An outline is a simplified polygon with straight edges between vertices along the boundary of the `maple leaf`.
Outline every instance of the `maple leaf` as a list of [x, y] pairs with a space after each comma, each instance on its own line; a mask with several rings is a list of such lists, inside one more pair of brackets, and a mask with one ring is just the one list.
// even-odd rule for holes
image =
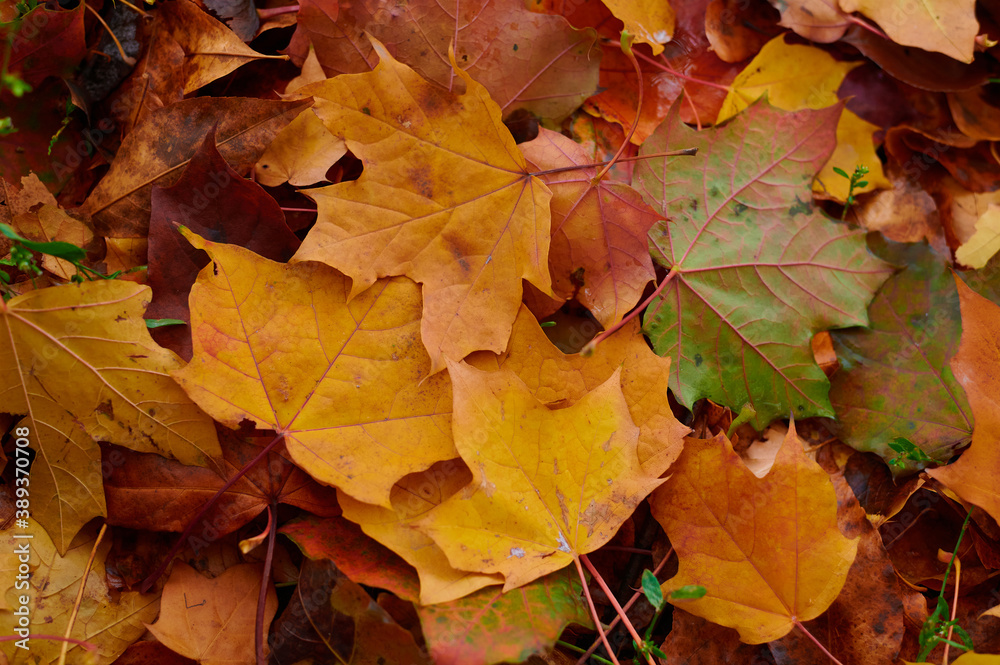
[[190, 0], [177, 0], [159, 8], [156, 14], [164, 28], [183, 49], [185, 54], [183, 70], [180, 83], [184, 94], [190, 93], [256, 59], [282, 57], [261, 54], [246, 46], [242, 40], [221, 22], [210, 16]]
[[[145, 626], [161, 642], [177, 653], [196, 660], [203, 665], [228, 665], [253, 662], [255, 657], [254, 641], [246, 638], [253, 633], [258, 595], [262, 577], [262, 564], [240, 564], [231, 567], [217, 577], [209, 580], [182, 561], [176, 561], [162, 593], [159, 617], [156, 622]], [[277, 611], [278, 603], [273, 583], [269, 579], [264, 611], [265, 631]]]
[[349, 279], [325, 265], [309, 261], [288, 265], [272, 262], [240, 247], [213, 243], [185, 231], [185, 235], [196, 248], [206, 251], [211, 259], [192, 288], [190, 300], [194, 356], [190, 364], [172, 374], [188, 394], [218, 421], [236, 430], [244, 419], [282, 434], [291, 458], [318, 481], [338, 486], [361, 501], [388, 506], [390, 488], [399, 477], [455, 455], [449, 416], [450, 387], [443, 376], [424, 379], [431, 364], [418, 339], [420, 300], [417, 286], [407, 279], [381, 280], [348, 302]]
[[418, 606], [417, 610], [429, 649], [436, 665], [489, 665], [502, 662], [521, 662], [531, 655], [550, 648], [570, 623], [586, 626], [592, 626], [590, 613], [582, 598], [582, 586], [576, 571], [562, 570], [550, 574], [507, 594], [496, 587], [487, 588], [452, 603]]
[[110, 169], [84, 203], [81, 211], [90, 216], [100, 234], [112, 237], [147, 236], [150, 211], [150, 192], [153, 184], [165, 187], [175, 183], [211, 128], [215, 127], [218, 150], [236, 172], [245, 172], [255, 163], [278, 131], [310, 104], [307, 100], [285, 102], [242, 98], [195, 98], [176, 103], [153, 112], [123, 140]]
[[[552, 192], [552, 241], [549, 254], [549, 266], [555, 294], [567, 301], [577, 293], [578, 301], [588, 308], [605, 328], [610, 328], [637, 304], [645, 287], [654, 277], [652, 262], [649, 255], [646, 234], [660, 216], [642, 200], [640, 194], [628, 185], [604, 181], [593, 182], [598, 168], [590, 167], [539, 176]], [[537, 139], [519, 146], [532, 169], [538, 171], [585, 165], [590, 163], [582, 146], [558, 133], [541, 128]]]
[[997, 401], [1000, 390], [1000, 375], [996, 372], [1000, 364], [1000, 326], [1000, 307], [976, 293], [956, 276], [956, 281], [961, 305], [962, 337], [958, 353], [950, 363], [956, 379], [965, 389], [975, 420], [971, 445], [955, 463], [926, 472], [953, 490], [964, 500], [981, 507], [995, 519], [1000, 519], [1000, 496], [995, 479], [1000, 463], [996, 442], [1000, 436], [1000, 405]]
[[[157, 455], [136, 453], [120, 449], [107, 450], [103, 457], [111, 471], [104, 478], [109, 524], [153, 531], [184, 531], [194, 514], [255, 456], [268, 441], [246, 439], [231, 431], [219, 427], [223, 458], [210, 460], [207, 468], [187, 466]], [[206, 529], [220, 537], [233, 532], [249, 522], [274, 502], [301, 507], [317, 515], [335, 515], [339, 513], [333, 489], [319, 484], [279, 452], [271, 452], [265, 462], [251, 468], [223, 493], [221, 498], [202, 519]]]
[[366, 164], [360, 179], [306, 192], [317, 202], [319, 218], [294, 259], [323, 261], [352, 277], [351, 298], [371, 286], [377, 278], [403, 274], [422, 284], [424, 305], [420, 336], [431, 357], [431, 373], [445, 368], [445, 357], [458, 360], [476, 350], [503, 351], [521, 299], [521, 279], [527, 279], [545, 293], [551, 292], [547, 263], [550, 236], [549, 189], [526, 171], [526, 164], [484, 88], [461, 70], [456, 70], [467, 85], [463, 96], [444, 91], [392, 58], [381, 44], [373, 42], [381, 61], [372, 73], [341, 76], [300, 90], [317, 98], [315, 111], [333, 134], [344, 138], [350, 151]]
[[[716, 121], [721, 123], [748, 107], [754, 101], [766, 94], [769, 103], [777, 108], [788, 111], [811, 109], [817, 110], [838, 104], [837, 92], [847, 75], [862, 63], [839, 62], [824, 50], [808, 45], [788, 44], [783, 34], [767, 43], [733, 82]], [[881, 128], [863, 120], [845, 107], [837, 123], [837, 144], [813, 183], [813, 192], [844, 203], [849, 195], [887, 188], [891, 185], [885, 176], [873, 142], [873, 133]], [[857, 164], [868, 165], [869, 171], [865, 186], [851, 189], [847, 180], [835, 173], [834, 169]]]
[[0, 22], [0, 38], [9, 43], [3, 74], [17, 74], [30, 86], [37, 87], [48, 76], [69, 76], [85, 54], [87, 48], [84, 37], [84, 7], [79, 5], [69, 10], [50, 9], [46, 4], [40, 4], [27, 11], [17, 20], [9, 22]]
[[[11, 582], [5, 591], [6, 608], [0, 609], [0, 616], [7, 626], [19, 626], [19, 621], [10, 608], [27, 605], [32, 637], [29, 649], [18, 648], [13, 640], [0, 643], [0, 653], [10, 665], [53, 663], [59, 660], [63, 642], [38, 638], [34, 635], [64, 635], [75, 606], [82, 576], [89, 572], [73, 630], [68, 636], [97, 646], [93, 659], [81, 645], [69, 645], [66, 662], [108, 665], [145, 632], [143, 622], [153, 620], [159, 608], [159, 594], [142, 594], [132, 591], [111, 591], [105, 578], [105, 561], [111, 546], [110, 538], [103, 540], [97, 549], [92, 568], [87, 566], [97, 535], [97, 527], [85, 529], [61, 557], [57, 552], [54, 543], [37, 523], [32, 520], [22, 534], [7, 530], [0, 539], [4, 548], [0, 558], [0, 568]], [[29, 589], [15, 589], [13, 581], [20, 565], [30, 568]], [[40, 496], [32, 483], [32, 498]], [[24, 595], [30, 600], [26, 603], [19, 601]], [[31, 539], [17, 538], [30, 533]], [[20, 553], [29, 553], [25, 562]]]
[[678, 574], [663, 584], [664, 593], [692, 584], [703, 586], [708, 592], [703, 598], [684, 601], [684, 610], [739, 631], [741, 640], [750, 644], [769, 642], [789, 633], [794, 624], [821, 615], [840, 593], [856, 554], [859, 540], [845, 538], [837, 527], [836, 496], [825, 471], [805, 456], [793, 423], [768, 475], [759, 480], [746, 468], [723, 433], [710, 440], [689, 439], [667, 482], [650, 497], [653, 514], [664, 528], [679, 557]]
[[667, 1], [649, 0], [630, 1], [620, 0], [602, 0], [615, 16], [624, 23], [624, 30], [634, 36], [636, 42], [649, 44], [654, 56], [663, 52], [664, 46], [673, 36], [676, 23], [676, 16], [672, 7]]
[[453, 496], [429, 512], [418, 524], [445, 552], [451, 564], [462, 569], [504, 574], [506, 591], [565, 567], [577, 556], [591, 552], [607, 542], [639, 502], [662, 481], [642, 471], [636, 451], [639, 430], [632, 422], [620, 385], [620, 370], [573, 405], [553, 412], [536, 400], [524, 383], [509, 370], [483, 372], [465, 364], [449, 362], [449, 373], [455, 386], [454, 408], [455, 445], [474, 476], [467, 491]]
[[399, 555], [416, 569], [420, 584], [419, 598], [422, 605], [430, 605], [452, 601], [489, 586], [503, 583], [503, 575], [461, 569], [451, 564], [444, 552], [429, 535], [419, 528], [419, 523], [428, 513], [469, 484], [472, 478], [466, 466], [457, 460], [449, 460], [436, 464], [426, 471], [408, 475], [393, 486], [391, 494], [391, 509], [363, 503], [343, 494], [338, 495], [345, 518], [358, 524], [366, 534]]
[[126, 281], [98, 281], [32, 291], [0, 305], [0, 402], [6, 412], [28, 415], [24, 422], [30, 431], [29, 441], [37, 453], [32, 469], [33, 515], [45, 526], [60, 552], [65, 552], [77, 530], [93, 517], [106, 514], [101, 485], [100, 453], [96, 440], [112, 442], [142, 452], [156, 452], [194, 466], [221, 452], [211, 421], [176, 385], [168, 373], [181, 365], [178, 357], [154, 344], [141, 317], [149, 289]]
[[481, 85], [506, 115], [519, 107], [553, 121], [562, 120], [596, 89], [600, 55], [594, 30], [575, 30], [562, 17], [540, 15], [529, 11], [522, 0], [465, 0], [446, 6], [432, 0], [416, 0], [387, 12], [379, 0], [362, 0], [338, 7], [332, 0], [318, 0], [305, 3], [299, 15], [296, 32], [287, 50], [299, 63], [305, 58], [310, 42], [315, 48], [320, 62], [329, 74], [360, 73], [374, 69], [376, 59], [383, 59], [368, 36], [386, 45], [387, 52], [428, 79], [455, 93], [460, 92], [464, 82], [449, 64], [449, 48], [454, 48], [455, 60]]
[[[906, 438], [936, 461], [946, 462], [972, 435], [972, 416], [963, 392], [947, 364], [958, 344], [960, 332], [958, 298], [944, 258], [921, 244], [882, 246], [878, 255], [894, 264], [905, 264], [906, 268], [887, 281], [869, 306], [870, 327], [835, 331], [832, 338], [841, 369], [831, 377], [830, 398], [838, 416], [837, 431], [844, 442], [858, 450], [874, 452], [889, 460], [896, 456], [887, 445], [898, 437]], [[921, 466], [908, 461], [901, 470], [912, 472]]]
[[677, 109], [642, 147], [642, 153], [697, 146], [699, 158], [650, 159], [637, 166], [637, 178], [646, 198], [674, 222], [658, 224], [650, 233], [656, 259], [677, 275], [645, 313], [644, 325], [657, 353], [673, 357], [671, 385], [686, 406], [704, 396], [737, 410], [749, 401], [757, 411], [753, 423], [761, 431], [772, 419], [792, 412], [798, 417], [834, 414], [827, 395], [829, 383], [813, 359], [809, 343], [814, 332], [827, 328], [867, 324], [866, 305], [891, 270], [867, 252], [863, 236], [823, 216], [810, 202], [810, 180], [831, 151], [837, 107], [819, 111], [779, 112], [762, 99], [721, 127], [697, 133], [681, 124]]
[[308, 515], [285, 523], [279, 530], [296, 544], [305, 556], [315, 560], [328, 559], [351, 580], [358, 583], [391, 591], [402, 599], [416, 603], [419, 597], [418, 579], [415, 569], [396, 554], [366, 535], [357, 524], [341, 517], [320, 518]]

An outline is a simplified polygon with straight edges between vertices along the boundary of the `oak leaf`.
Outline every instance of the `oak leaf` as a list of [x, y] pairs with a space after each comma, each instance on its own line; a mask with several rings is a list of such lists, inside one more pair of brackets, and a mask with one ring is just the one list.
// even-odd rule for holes
[[[61, 557], [56, 550], [55, 545], [38, 523], [30, 519], [28, 528], [3, 532], [0, 569], [10, 581], [5, 591], [6, 608], [0, 611], [0, 618], [6, 626], [19, 626], [19, 619], [9, 608], [22, 606], [19, 596], [28, 596], [29, 631], [33, 634], [28, 649], [17, 648], [14, 641], [0, 642], [0, 656], [12, 665], [58, 662], [63, 645], [60, 641], [36, 638], [36, 634], [64, 636], [74, 608], [81, 581], [96, 540], [97, 526], [83, 530]], [[121, 592], [110, 589], [106, 579], [105, 562], [111, 547], [111, 538], [102, 539], [87, 578], [79, 611], [70, 637], [88, 642], [98, 647], [93, 658], [83, 646], [70, 644], [66, 662], [109, 665], [145, 632], [144, 622], [153, 620], [159, 608], [159, 595], [129, 591]], [[18, 567], [25, 564], [31, 569], [27, 589], [16, 589], [14, 583]], [[28, 542], [28, 562], [21, 560], [23, 550]], [[32, 499], [40, 496], [32, 483]], [[29, 534], [30, 539], [17, 537]]]
[[[262, 564], [241, 564], [233, 566], [214, 579], [206, 578], [182, 561], [176, 561], [162, 592], [159, 617], [155, 623], [145, 626], [158, 640], [179, 654], [197, 660], [203, 665], [229, 665], [254, 662], [255, 655], [253, 638], [258, 595], [262, 581]], [[278, 608], [277, 596], [272, 582], [268, 579], [263, 621], [265, 633]]]
[[527, 386], [510, 371], [484, 372], [462, 363], [448, 362], [455, 391], [453, 414], [456, 447], [474, 476], [467, 490], [449, 498], [427, 514], [419, 523], [457, 568], [504, 574], [506, 592], [562, 568], [580, 555], [596, 550], [608, 541], [646, 495], [662, 482], [642, 469], [636, 452], [639, 430], [632, 422], [620, 385], [620, 369], [614, 372], [609, 379], [568, 408], [551, 410], [534, 398]]
[[1000, 462], [997, 443], [1000, 437], [1000, 374], [997, 370], [1000, 365], [1000, 307], [976, 293], [956, 276], [956, 282], [960, 299], [963, 332], [958, 353], [950, 363], [956, 379], [965, 389], [975, 420], [971, 445], [954, 464], [927, 471], [931, 476], [946, 485], [963, 499], [982, 508], [995, 519], [1000, 520], [1000, 492], [996, 480]]
[[431, 364], [420, 342], [418, 329], [421, 304], [417, 286], [405, 277], [379, 281], [348, 302], [349, 279], [322, 263], [304, 262], [289, 265], [272, 262], [240, 247], [213, 243], [185, 231], [192, 245], [207, 252], [212, 262], [203, 269], [191, 291], [190, 303], [194, 354], [191, 363], [172, 374], [188, 394], [219, 422], [236, 429], [244, 419], [282, 434], [291, 458], [318, 481], [334, 485], [367, 503], [388, 506], [391, 486], [402, 476], [455, 456], [450, 420], [450, 388], [444, 375], [425, 379]]
[[503, 351], [521, 299], [523, 278], [548, 294], [551, 289], [547, 261], [550, 239], [549, 191], [540, 180], [528, 174], [526, 163], [500, 119], [500, 110], [479, 84], [461, 70], [455, 70], [467, 85], [462, 96], [442, 90], [392, 58], [381, 44], [373, 42], [381, 61], [372, 73], [340, 76], [300, 90], [317, 98], [315, 111], [334, 135], [345, 138], [349, 149], [366, 164], [360, 179], [306, 192], [318, 203], [319, 218], [294, 259], [323, 261], [352, 277], [351, 298], [372, 285], [377, 278], [403, 274], [422, 284], [424, 305], [420, 336], [431, 357], [431, 373], [443, 370], [446, 356], [456, 361], [477, 350]]
[[93, 517], [105, 514], [98, 440], [108, 441], [142, 452], [154, 452], [198, 466], [220, 451], [212, 421], [180, 390], [168, 373], [182, 366], [175, 354], [156, 345], [150, 337], [143, 316], [149, 288], [125, 281], [100, 281], [36, 290], [0, 304], [0, 403], [7, 412], [27, 415], [24, 423], [30, 430], [29, 441], [37, 453], [32, 470], [33, 514], [46, 528], [60, 552], [64, 552], [79, 528]]
[[689, 439], [667, 482], [651, 496], [652, 513], [663, 526], [679, 557], [678, 574], [662, 585], [665, 593], [690, 584], [705, 586], [707, 593], [703, 598], [684, 601], [684, 610], [719, 624], [735, 628], [745, 643], [758, 644], [778, 639], [789, 632], [794, 624], [820, 616], [840, 594], [856, 554], [859, 540], [845, 538], [838, 529], [836, 494], [825, 471], [806, 457], [792, 423], [770, 473], [762, 479], [756, 478], [744, 465], [723, 433], [710, 440]]
[[134, 237], [147, 235], [150, 212], [150, 192], [153, 184], [165, 187], [175, 183], [211, 128], [215, 127], [218, 150], [236, 172], [246, 172], [258, 159], [277, 132], [310, 104], [307, 100], [286, 102], [234, 97], [188, 99], [152, 112], [146, 120], [125, 137], [109, 170], [84, 203], [81, 211], [91, 216], [98, 232], [108, 237]]
[[650, 202], [674, 222], [657, 224], [650, 233], [655, 260], [675, 271], [675, 277], [644, 315], [644, 326], [658, 354], [672, 356], [671, 387], [686, 406], [703, 396], [737, 410], [749, 401], [757, 410], [753, 423], [759, 431], [778, 416], [834, 415], [827, 395], [830, 384], [813, 359], [810, 344], [813, 333], [828, 328], [867, 324], [866, 305], [891, 269], [868, 253], [863, 236], [825, 217], [811, 202], [810, 181], [832, 150], [838, 106], [818, 111], [781, 112], [762, 99], [721, 127], [697, 133], [681, 124], [677, 109], [641, 148], [641, 154], [697, 146], [698, 158], [653, 158], [636, 167], [641, 190]]

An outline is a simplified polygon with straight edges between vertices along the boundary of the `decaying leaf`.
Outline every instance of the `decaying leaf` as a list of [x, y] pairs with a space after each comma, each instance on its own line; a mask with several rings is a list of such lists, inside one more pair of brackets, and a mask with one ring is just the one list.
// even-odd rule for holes
[[698, 146], [700, 157], [653, 158], [638, 165], [636, 174], [645, 197], [673, 223], [661, 222], [650, 231], [654, 259], [676, 275], [645, 313], [644, 325], [658, 354], [672, 357], [671, 386], [685, 405], [705, 396], [737, 410], [749, 401], [757, 411], [753, 422], [759, 431], [777, 416], [833, 415], [826, 377], [813, 360], [809, 342], [814, 332], [822, 329], [867, 324], [866, 305], [891, 269], [868, 253], [863, 236], [825, 217], [811, 202], [811, 180], [831, 151], [838, 108], [784, 114], [762, 99], [721, 127], [699, 133], [681, 124], [677, 109], [643, 146], [642, 153]]

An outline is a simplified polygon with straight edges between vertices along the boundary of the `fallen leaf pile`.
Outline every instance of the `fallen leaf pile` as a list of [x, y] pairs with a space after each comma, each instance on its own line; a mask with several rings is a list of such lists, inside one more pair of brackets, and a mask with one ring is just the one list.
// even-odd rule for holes
[[[1000, 663], [1000, 651], [1000, 155], [1000, 9], [993, 2], [493, 0], [382, 2], [378, 0], [166, 0], [150, 2], [0, 0], [0, 426], [2, 456], [1, 657], [5, 663], [201, 664], [585, 662], [591, 653], [614, 663], [916, 663], [939, 597], [948, 599], [959, 645], [930, 651], [929, 662]], [[654, 612], [655, 586], [633, 599], [645, 571], [655, 571], [665, 605]], [[617, 605], [647, 640], [642, 646], [613, 621]]]

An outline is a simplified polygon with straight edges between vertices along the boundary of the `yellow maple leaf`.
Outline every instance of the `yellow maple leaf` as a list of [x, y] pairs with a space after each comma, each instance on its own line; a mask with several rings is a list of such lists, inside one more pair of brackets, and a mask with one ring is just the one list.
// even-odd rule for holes
[[361, 501], [389, 507], [389, 490], [399, 478], [455, 456], [450, 423], [451, 395], [446, 375], [426, 378], [431, 363], [419, 340], [420, 302], [418, 286], [404, 277], [379, 281], [347, 303], [350, 280], [322, 263], [308, 262], [287, 265], [270, 261], [242, 247], [213, 243], [186, 231], [191, 244], [206, 251], [213, 261], [201, 271], [190, 295], [193, 354], [191, 364], [172, 374], [190, 396], [218, 421], [236, 429], [244, 419], [282, 434], [292, 459], [317, 480], [339, 487]]
[[449, 362], [449, 372], [455, 387], [454, 422], [457, 448], [474, 476], [468, 488], [432, 509], [417, 525], [434, 539], [454, 567], [465, 570], [504, 574], [506, 591], [567, 566], [578, 556], [596, 550], [608, 541], [643, 498], [663, 481], [643, 471], [636, 452], [639, 430], [632, 422], [620, 385], [620, 370], [573, 405], [553, 411], [535, 399], [526, 385], [510, 369], [487, 373], [462, 363]]

